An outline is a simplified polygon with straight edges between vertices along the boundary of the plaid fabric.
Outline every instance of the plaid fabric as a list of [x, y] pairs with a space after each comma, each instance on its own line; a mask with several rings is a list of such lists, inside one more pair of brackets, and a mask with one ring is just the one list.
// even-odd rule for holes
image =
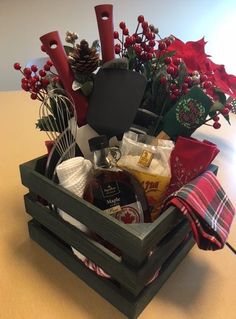
[[235, 213], [235, 209], [218, 181], [213, 173], [209, 171], [207, 171], [202, 174], [176, 192], [170, 195], [165, 202], [165, 208], [168, 206], [173, 205], [179, 208], [182, 213], [188, 218], [197, 244], [200, 249], [209, 250], [215, 250], [223, 248], [228, 236], [229, 232]]

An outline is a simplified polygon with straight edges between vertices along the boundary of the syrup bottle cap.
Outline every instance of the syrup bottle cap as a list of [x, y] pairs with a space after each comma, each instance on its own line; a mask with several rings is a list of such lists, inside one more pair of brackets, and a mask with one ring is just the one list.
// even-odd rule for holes
[[98, 136], [90, 139], [88, 141], [91, 152], [92, 152], [106, 148], [110, 147], [109, 146], [109, 142], [107, 137], [105, 136], [107, 135], [100, 135], [102, 136]]

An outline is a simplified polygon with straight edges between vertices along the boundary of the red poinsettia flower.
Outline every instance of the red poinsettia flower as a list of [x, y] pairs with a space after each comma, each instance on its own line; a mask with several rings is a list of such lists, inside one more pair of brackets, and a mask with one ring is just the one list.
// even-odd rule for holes
[[236, 98], [236, 77], [233, 75], [229, 75], [226, 71], [224, 65], [215, 64], [209, 57], [211, 57], [205, 53], [205, 46], [207, 42], [203, 38], [197, 41], [189, 41], [185, 43], [176, 37], [174, 42], [169, 46], [168, 51], [176, 51], [175, 57], [181, 58], [184, 62], [187, 68], [188, 72], [199, 71], [199, 72], [207, 75], [209, 79], [213, 84], [224, 92], [224, 93]]
[[208, 56], [205, 52], [205, 44], [208, 42], [205, 42], [204, 38], [201, 39], [197, 41], [189, 41], [185, 43], [183, 42], [179, 39], [175, 37], [175, 41], [169, 46], [168, 50], [170, 51], [174, 51], [176, 52], [175, 57], [181, 58], [184, 62], [189, 72], [192, 72], [196, 70], [201, 72], [204, 73], [206, 72], [206, 61], [207, 63]]

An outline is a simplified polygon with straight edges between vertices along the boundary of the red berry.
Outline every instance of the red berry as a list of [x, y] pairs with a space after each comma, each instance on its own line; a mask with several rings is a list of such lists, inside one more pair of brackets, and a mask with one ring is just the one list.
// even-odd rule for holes
[[116, 44], [115, 47], [115, 53], [118, 54], [122, 51], [121, 50], [120, 44]]
[[147, 59], [150, 60], [153, 58], [153, 54], [149, 52], [148, 54], [147, 52]]
[[31, 79], [31, 75], [29, 74], [27, 74], [26, 76], [25, 74], [25, 78], [29, 80]]
[[185, 87], [183, 87], [182, 90], [183, 93], [186, 94], [189, 92], [189, 88]]
[[35, 77], [32, 77], [30, 80], [30, 84], [33, 85], [39, 80]]
[[164, 85], [167, 83], [167, 78], [163, 76], [163, 77], [160, 78], [160, 83]]
[[203, 82], [207, 81], [208, 78], [206, 74], [201, 74], [200, 77], [200, 81]]
[[203, 82], [203, 87], [204, 89], [208, 89], [212, 86], [212, 82], [210, 81], [207, 81]]
[[224, 105], [226, 106], [225, 107], [229, 109], [230, 110], [232, 110], [233, 107], [232, 104], [228, 103]]
[[142, 38], [140, 36], [136, 36], [135, 39], [136, 43], [141, 43], [142, 42]]
[[138, 21], [139, 23], [143, 23], [144, 21], [144, 16], [143, 15], [139, 15], [138, 17]]
[[172, 62], [172, 58], [171, 57], [167, 57], [164, 59], [164, 63], [167, 65], [171, 64]]
[[140, 59], [143, 61], [147, 61], [147, 53], [143, 51], [140, 56]]
[[154, 47], [156, 43], [155, 40], [150, 40], [148, 44], [149, 44], [150, 47]]
[[31, 93], [30, 97], [32, 98], [30, 99], [36, 100], [37, 98], [37, 93], [33, 92], [34, 93]]
[[23, 90], [28, 91], [30, 90], [28, 89], [30, 89], [28, 84], [26, 83], [22, 83], [21, 87], [22, 87]]
[[180, 92], [178, 88], [177, 88], [173, 90], [172, 93], [177, 96], [178, 96]]
[[187, 84], [186, 82], [182, 84], [182, 88], [188, 88], [189, 87], [188, 82]]
[[170, 95], [171, 100], [175, 101], [176, 99], [177, 101], [177, 96], [173, 94]]
[[45, 77], [46, 75], [46, 74], [45, 70], [41, 69], [40, 71], [39, 69], [39, 74], [41, 77]]
[[39, 77], [40, 76], [36, 75], [32, 78], [36, 80], [36, 82], [39, 81]]
[[41, 80], [42, 87], [46, 88], [49, 84], [50, 83], [48, 79], [45, 78]]
[[143, 21], [142, 24], [143, 31], [144, 29], [145, 31], [148, 27], [148, 22], [147, 21]]
[[123, 35], [129, 35], [129, 31], [128, 28], [124, 28], [123, 31]]
[[184, 83], [187, 83], [189, 87], [190, 84], [191, 86], [192, 80], [190, 76], [186, 76], [184, 79]]
[[173, 64], [177, 66], [181, 63], [181, 58], [174, 57], [173, 60]]
[[129, 45], [133, 44], [134, 40], [134, 37], [133, 36], [129, 36], [127, 37], [126, 37], [125, 41], [127, 45]]
[[126, 28], [126, 25], [124, 21], [121, 21], [119, 25], [119, 26], [122, 30]]
[[215, 115], [213, 118], [214, 123], [215, 122], [218, 122], [220, 118], [218, 115]]
[[23, 83], [27, 83], [28, 85], [28, 79], [26, 79], [25, 77], [21, 79], [22, 84]]
[[36, 73], [38, 69], [39, 68], [35, 65], [32, 65], [31, 68], [32, 72]]
[[50, 66], [47, 64], [44, 65], [44, 70], [47, 71], [49, 71], [50, 70]]
[[147, 39], [150, 40], [154, 39], [153, 38], [153, 33], [151, 32], [149, 32], [145, 34]]
[[144, 49], [146, 52], [150, 52], [151, 51], [151, 47], [150, 46], [146, 44], [146, 47], [145, 45]]
[[135, 53], [139, 55], [139, 53], [140, 55], [142, 51], [143, 51], [141, 46], [137, 44], [135, 44], [134, 49]]
[[158, 47], [159, 51], [160, 49], [161, 51], [166, 49], [167, 47], [166, 43], [164, 41], [160, 41]]
[[166, 47], [170, 46], [171, 42], [172, 41], [168, 38], [167, 38], [164, 40], [166, 45], [168, 46]]
[[24, 68], [23, 72], [26, 76], [30, 76], [32, 72], [30, 68], [26, 67], [27, 68]]
[[221, 110], [221, 114], [225, 116], [228, 115], [230, 110], [226, 107], [225, 107]]
[[51, 60], [47, 60], [46, 64], [51, 67], [52, 65], [53, 67], [53, 62]]
[[168, 74], [169, 74], [173, 75], [175, 72], [175, 71], [174, 67], [170, 66], [168, 66], [166, 70]]
[[177, 89], [177, 84], [174, 83], [170, 85], [170, 89], [173, 90]]
[[115, 30], [113, 34], [114, 38], [114, 39], [118, 39], [119, 37], [119, 33], [116, 31]]
[[218, 122], [214, 122], [213, 127], [215, 129], [219, 129], [221, 126], [222, 125]]
[[14, 63], [14, 69], [16, 70], [20, 70], [21, 69], [21, 65], [18, 63]]

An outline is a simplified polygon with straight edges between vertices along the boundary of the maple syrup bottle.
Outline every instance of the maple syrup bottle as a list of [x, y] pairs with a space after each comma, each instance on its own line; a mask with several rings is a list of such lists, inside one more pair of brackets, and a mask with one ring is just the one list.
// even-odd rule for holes
[[138, 180], [128, 172], [116, 167], [115, 164], [114, 156], [111, 151], [114, 147], [110, 149], [108, 140], [106, 136], [102, 135], [89, 140], [89, 145], [94, 157], [94, 174], [91, 180], [89, 180], [85, 188], [84, 194], [83, 198], [113, 217], [125, 223], [135, 223], [150, 222], [150, 214], [144, 190]]

